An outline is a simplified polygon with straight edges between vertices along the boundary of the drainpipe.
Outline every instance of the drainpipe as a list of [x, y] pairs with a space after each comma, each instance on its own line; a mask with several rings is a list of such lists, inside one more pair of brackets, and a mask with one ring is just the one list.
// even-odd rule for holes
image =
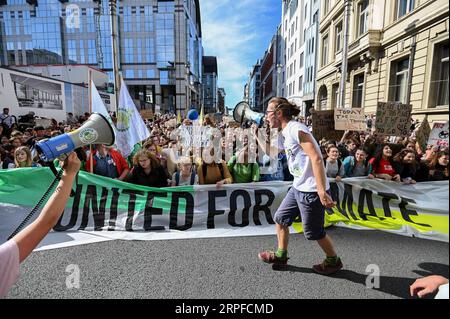
[[338, 108], [344, 108], [345, 104], [345, 90], [347, 79], [348, 57], [349, 30], [349, 24], [351, 8], [351, 0], [345, 0], [344, 7], [344, 12], [343, 35], [343, 44], [342, 55], [341, 72], [341, 76], [339, 89]]

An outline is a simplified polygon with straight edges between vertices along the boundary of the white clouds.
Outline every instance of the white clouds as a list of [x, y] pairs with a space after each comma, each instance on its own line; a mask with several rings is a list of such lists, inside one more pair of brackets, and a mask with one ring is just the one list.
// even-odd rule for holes
[[[276, 27], [279, 22], [279, 4], [275, 5], [278, 0], [201, 0], [200, 7], [202, 18], [202, 29], [204, 54], [217, 56], [218, 63], [219, 85], [226, 88], [226, 103], [227, 107], [234, 107], [242, 98], [244, 85], [248, 78], [248, 74], [258, 58], [261, 58], [270, 41], [272, 36], [276, 31]], [[273, 17], [267, 21], [267, 16]]]

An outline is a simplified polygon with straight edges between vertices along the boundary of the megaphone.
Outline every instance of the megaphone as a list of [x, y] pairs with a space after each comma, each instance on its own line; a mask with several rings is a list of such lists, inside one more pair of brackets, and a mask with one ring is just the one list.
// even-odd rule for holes
[[48, 162], [61, 157], [82, 146], [93, 144], [105, 144], [109, 146], [114, 144], [115, 140], [115, 136], [113, 128], [106, 118], [106, 117], [98, 113], [93, 113], [81, 127], [69, 133], [64, 134], [45, 140], [40, 141], [36, 144], [36, 148], [39, 154], [41, 159]]
[[250, 109], [250, 107], [248, 103], [244, 101], [240, 101], [235, 107], [233, 113], [233, 117], [236, 122], [241, 123], [247, 120], [255, 122], [257, 125], [261, 125], [263, 121], [264, 115], [263, 113], [259, 113], [254, 111]]

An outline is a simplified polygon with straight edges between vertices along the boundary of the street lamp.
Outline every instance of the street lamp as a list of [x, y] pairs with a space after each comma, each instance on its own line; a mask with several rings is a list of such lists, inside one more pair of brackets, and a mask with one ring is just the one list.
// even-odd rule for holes
[[186, 64], [185, 62], [185, 67], [186, 83], [186, 87], [187, 91], [186, 96], [186, 103], [185, 112], [187, 112], [190, 108], [190, 90], [191, 92], [190, 85], [190, 65], [188, 61]]
[[263, 113], [265, 113], [265, 90], [266, 82], [264, 81], [262, 82], [263, 88], [263, 97], [262, 101], [263, 105], [262, 104], [263, 109]]
[[281, 86], [280, 77], [282, 70], [283, 66], [282, 64], [278, 64], [276, 65], [277, 71], [277, 75], [278, 73], [277, 80], [277, 96], [281, 96], [280, 91], [279, 91]]

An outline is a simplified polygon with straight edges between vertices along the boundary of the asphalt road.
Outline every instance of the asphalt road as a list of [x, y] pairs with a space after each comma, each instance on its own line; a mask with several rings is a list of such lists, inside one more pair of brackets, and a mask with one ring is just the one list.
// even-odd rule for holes
[[[281, 298], [409, 298], [409, 285], [417, 278], [430, 274], [449, 275], [449, 243], [412, 238], [376, 231], [360, 231], [333, 227], [327, 231], [335, 243], [345, 269], [330, 278], [312, 273], [311, 266], [322, 260], [321, 250], [315, 242], [308, 242], [300, 233], [290, 236], [290, 265], [284, 270], [274, 270], [272, 266], [261, 262], [257, 257], [258, 251], [275, 248], [276, 236], [270, 236], [154, 241], [114, 241], [36, 252], [32, 253], [21, 267], [21, 277], [10, 292], [7, 298], [149, 298], [154, 299], [165, 298], [189, 299], [196, 298], [216, 299]], [[380, 272], [380, 287], [372, 289], [365, 288], [368, 273], [365, 268], [371, 264], [378, 265]], [[80, 288], [67, 289], [66, 279], [69, 274], [65, 269], [71, 264], [78, 265], [80, 272]]]

